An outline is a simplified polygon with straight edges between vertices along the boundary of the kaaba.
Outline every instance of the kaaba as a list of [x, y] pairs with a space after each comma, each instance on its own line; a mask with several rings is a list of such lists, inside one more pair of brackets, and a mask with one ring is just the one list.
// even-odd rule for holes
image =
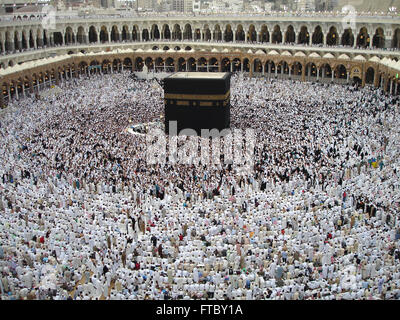
[[[180, 134], [183, 129], [194, 129], [198, 135], [201, 135], [201, 129], [206, 129], [210, 130], [215, 129], [221, 130], [230, 128], [230, 82], [231, 74], [218, 72], [178, 72], [169, 76], [164, 79], [165, 126], [165, 133], [172, 135]], [[173, 132], [173, 128], [169, 127], [170, 121], [177, 121], [177, 132]]]

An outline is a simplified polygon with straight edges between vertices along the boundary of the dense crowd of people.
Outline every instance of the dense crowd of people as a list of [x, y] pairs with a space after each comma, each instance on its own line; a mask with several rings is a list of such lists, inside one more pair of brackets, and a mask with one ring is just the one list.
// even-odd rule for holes
[[231, 127], [239, 129], [254, 129], [254, 161], [246, 172], [231, 163], [180, 163], [146, 164], [146, 135], [130, 134], [126, 129], [129, 125], [159, 121], [163, 114], [163, 89], [156, 80], [140, 81], [122, 73], [92, 76], [61, 83], [62, 93], [40, 97], [27, 97], [14, 102], [0, 115], [0, 299], [93, 299], [274, 299], [297, 300], [320, 299], [400, 299], [399, 146], [400, 127], [398, 98], [387, 95], [380, 89], [246, 77], [242, 74], [233, 74], [231, 81]]

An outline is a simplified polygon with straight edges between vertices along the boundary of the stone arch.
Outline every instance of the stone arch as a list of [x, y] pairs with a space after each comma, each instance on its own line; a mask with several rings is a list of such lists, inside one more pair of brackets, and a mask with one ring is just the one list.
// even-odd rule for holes
[[231, 63], [230, 59], [225, 57], [225, 58], [222, 59], [221, 64], [221, 71], [224, 72], [230, 72], [231, 70]]
[[207, 70], [207, 66], [208, 62], [206, 58], [205, 57], [201, 57], [197, 59], [197, 71], [202, 72], [206, 72]]
[[240, 58], [234, 58], [231, 63], [232, 63], [232, 71], [235, 72], [241, 71], [241, 67], [242, 63]]
[[184, 27], [183, 39], [186, 40], [192, 40], [192, 28], [190, 24], [186, 24]]
[[278, 75], [285, 74], [289, 75], [289, 67], [288, 63], [284, 60], [281, 60], [280, 62], [276, 64], [277, 72]]
[[310, 35], [306, 26], [302, 26], [299, 33], [298, 38], [298, 43], [301, 44], [309, 44], [310, 42]]
[[263, 67], [263, 65], [260, 59], [258, 58], [256, 58], [253, 62], [253, 72], [257, 73], [261, 73], [263, 68], [262, 65]]
[[161, 35], [157, 24], [153, 24], [151, 28], [151, 39], [156, 40], [160, 39], [160, 37]]
[[357, 46], [360, 47], [365, 48], [369, 46], [370, 42], [370, 37], [368, 33], [368, 31], [366, 27], [362, 27], [359, 32], [358, 36], [357, 37]]
[[375, 74], [375, 69], [373, 67], [369, 67], [366, 72], [365, 81], [366, 84], [374, 84]]
[[187, 60], [187, 68], [188, 70], [186, 71], [196, 71], [196, 62], [195, 58], [191, 57]]
[[276, 66], [274, 61], [272, 60], [267, 60], [265, 63], [265, 72], [270, 75], [274, 74], [275, 72], [275, 70]]
[[317, 69], [318, 71], [316, 64], [313, 62], [308, 62], [306, 65], [305, 70], [305, 74], [308, 80], [310, 80], [317, 77]]
[[81, 26], [79, 26], [77, 32], [77, 42], [81, 44], [85, 43], [85, 32], [83, 27]]
[[354, 44], [354, 36], [353, 32], [351, 28], [347, 28], [344, 32], [342, 36], [342, 43], [340, 43], [344, 46], [351, 46], [351, 48]]
[[132, 41], [139, 41], [139, 30], [138, 26], [134, 25], [132, 28], [132, 32], [131, 37], [132, 35]]
[[216, 24], [214, 27], [213, 36], [214, 34], [214, 40], [221, 41], [222, 39], [222, 32], [219, 24]]
[[248, 34], [248, 41], [251, 42], [257, 42], [257, 32], [254, 25], [252, 23], [249, 27]]
[[104, 43], [109, 41], [109, 36], [106, 26], [102, 26], [100, 30], [100, 36], [99, 34], [100, 42]]
[[294, 29], [295, 28], [291, 25], [289, 25], [285, 33], [285, 43], [295, 43], [296, 39], [296, 35]]
[[182, 57], [181, 56], [178, 60], [178, 71], [187, 71], [187, 65], [186, 60]]
[[269, 37], [269, 33], [268, 26], [264, 24], [265, 25], [262, 25], [260, 33], [260, 42], [264, 43], [265, 41], [266, 43], [270, 41]]
[[175, 40], [182, 40], [182, 33], [181, 28], [179, 24], [175, 24], [173, 30], [172, 35], [172, 39]]
[[126, 69], [131, 71], [131, 72], [133, 71], [132, 66], [132, 62], [131, 58], [127, 57], [123, 60], [123, 64], [124, 70]]
[[73, 32], [72, 27], [68, 26], [65, 31], [65, 35], [64, 42], [66, 45], [73, 44], [75, 39], [74, 33]]
[[239, 24], [236, 29], [236, 41], [245, 41], [245, 34], [243, 28], [244, 27], [240, 24]]
[[173, 58], [171, 57], [167, 57], [165, 61], [166, 68], [166, 72], [174, 72], [175, 70], [175, 62]]
[[111, 72], [112, 64], [110, 60], [106, 59], [104, 61], [103, 59], [102, 66], [102, 70], [103, 74], [109, 74], [107, 73]]
[[115, 58], [114, 60], [113, 58], [112, 64], [112, 68], [113, 72], [120, 72], [122, 69], [122, 65], [123, 65], [120, 59], [119, 58]]
[[194, 38], [195, 36], [194, 40], [200, 40], [202, 39], [201, 30], [198, 28], [195, 29]]
[[120, 41], [119, 31], [117, 26], [115, 25], [113, 25], [111, 29], [111, 36], [110, 34], [111, 40], [112, 42], [116, 42]]
[[203, 40], [207, 41], [211, 40], [211, 32], [209, 27], [208, 26], [207, 24], [204, 29]]
[[334, 70], [335, 74], [334, 77], [337, 79], [347, 79], [347, 70], [346, 66], [342, 64], [338, 64], [335, 68]]
[[162, 28], [163, 38], [166, 39], [171, 39], [171, 32], [169, 26], [166, 24], [164, 24]]
[[323, 63], [319, 68], [319, 76], [322, 78], [331, 78], [333, 69], [329, 63]]
[[324, 42], [324, 35], [322, 31], [322, 29], [320, 25], [317, 25], [314, 30], [314, 32], [312, 36], [312, 44], [323, 44]]
[[152, 57], [147, 57], [144, 62], [145, 62], [146, 65], [149, 71], [152, 70], [153, 70], [154, 66], [154, 62]]
[[301, 76], [302, 74], [302, 70], [303, 66], [301, 62], [296, 61], [292, 64], [291, 69], [291, 73], [292, 75], [298, 77], [296, 76]]
[[150, 40], [150, 36], [149, 32], [147, 28], [144, 28], [142, 31], [142, 41], [148, 41]]
[[385, 39], [384, 30], [380, 27], [378, 27], [375, 32], [375, 34], [373, 37], [373, 44], [372, 42], [373, 47], [380, 48], [384, 48], [385, 46]]
[[63, 41], [63, 37], [61, 32], [54, 32], [53, 35], [54, 44], [57, 45], [62, 45]]
[[336, 45], [338, 44], [338, 40], [339, 38], [337, 30], [335, 26], [331, 26], [327, 35], [327, 37], [326, 41], [327, 45], [332, 46]]
[[278, 43], [282, 43], [282, 33], [279, 25], [275, 25], [274, 29], [273, 30], [272, 37], [272, 41], [270, 41], [274, 44]]
[[228, 24], [225, 26], [224, 37], [224, 41], [227, 42], [232, 42], [233, 40], [233, 33], [232, 28], [230, 24]]
[[94, 43], [98, 42], [98, 38], [96, 28], [94, 26], [90, 26], [89, 31], [88, 38], [89, 36], [89, 43]]
[[113, 72], [120, 72], [120, 71], [122, 68], [122, 64], [120, 59], [118, 58], [116, 59], [114, 59], [112, 64]]
[[393, 32], [392, 47], [395, 48], [400, 48], [400, 28], [396, 28]]
[[121, 39], [122, 41], [126, 41], [130, 40], [129, 35], [129, 27], [127, 25], [123, 25], [121, 33]]
[[217, 58], [213, 57], [211, 58], [210, 58], [208, 63], [209, 67], [208, 70], [211, 72], [218, 72], [219, 70], [219, 62]]

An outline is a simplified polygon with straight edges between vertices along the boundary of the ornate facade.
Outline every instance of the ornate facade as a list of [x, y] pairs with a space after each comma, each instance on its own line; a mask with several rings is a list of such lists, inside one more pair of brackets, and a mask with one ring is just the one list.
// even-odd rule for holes
[[[26, 94], [31, 94], [43, 87], [78, 76], [95, 72], [117, 72], [123, 69], [141, 71], [145, 63], [150, 71], [218, 71], [247, 72], [253, 76], [279, 77], [313, 81], [346, 82], [357, 80], [363, 85], [368, 84], [382, 87], [387, 91], [397, 95], [398, 89], [398, 70], [381, 63], [384, 59], [397, 62], [400, 55], [400, 22], [392, 19], [358, 18], [357, 30], [343, 29], [341, 18], [291, 18], [255, 17], [250, 20], [245, 18], [235, 21], [226, 17], [217, 17], [178, 18], [169, 17], [160, 22], [150, 18], [115, 18], [103, 21], [78, 19], [58, 20], [54, 29], [44, 29], [40, 21], [29, 20], [25, 21], [3, 22], [0, 26], [0, 40], [1, 44], [0, 71], [2, 90], [0, 96], [0, 105]], [[70, 55], [61, 61], [40, 65], [27, 69], [24, 62], [66, 54]]]
[[72, 17], [68, 19], [57, 18], [55, 25], [50, 28], [43, 28], [46, 24], [43, 19], [34, 20], [6, 21], [1, 24], [0, 31], [1, 52], [12, 52], [24, 49], [55, 45], [101, 43], [124, 41], [143, 41], [168, 39], [173, 40], [220, 41], [229, 42], [255, 42], [275, 44], [284, 43], [293, 43], [307, 45], [328, 45], [332, 46], [341, 45], [352, 47], [371, 48], [400, 48], [400, 19], [357, 17], [354, 31], [349, 27], [341, 17], [334, 18], [278, 17], [244, 17], [234, 20], [229, 17], [164, 17], [161, 22], [158, 18], [106, 18], [100, 19]]

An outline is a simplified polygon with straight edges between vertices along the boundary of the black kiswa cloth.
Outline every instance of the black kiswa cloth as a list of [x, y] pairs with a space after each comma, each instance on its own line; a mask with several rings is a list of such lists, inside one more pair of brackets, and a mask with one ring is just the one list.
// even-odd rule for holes
[[[193, 129], [200, 136], [202, 128], [210, 130], [215, 129], [219, 131], [230, 127], [230, 79], [231, 75], [228, 73], [211, 73], [193, 72], [189, 73], [183, 72], [178, 72], [164, 79], [165, 124], [165, 129], [167, 134], [178, 134], [184, 129]], [[169, 126], [171, 121], [176, 121], [177, 125], [177, 133], [171, 131]]]

